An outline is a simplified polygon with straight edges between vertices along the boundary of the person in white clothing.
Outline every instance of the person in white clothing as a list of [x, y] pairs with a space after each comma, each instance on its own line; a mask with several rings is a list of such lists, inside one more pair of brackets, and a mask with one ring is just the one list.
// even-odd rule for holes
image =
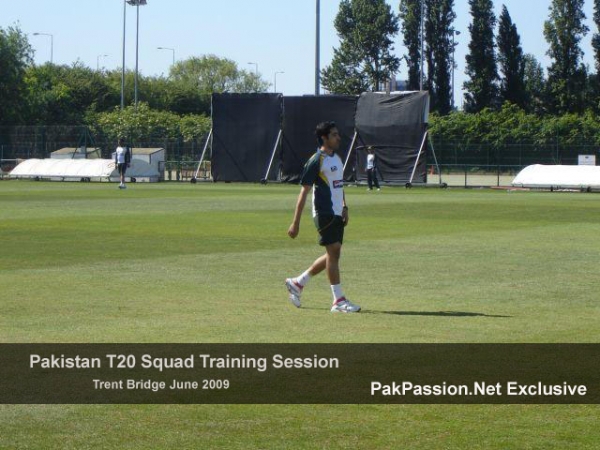
[[120, 178], [120, 182], [119, 189], [125, 189], [125, 179], [126, 171], [130, 164], [131, 158], [131, 153], [129, 147], [125, 145], [125, 140], [121, 137], [118, 142], [118, 146], [115, 152], [115, 164], [118, 170]]
[[372, 146], [367, 146], [367, 160], [366, 167], [368, 186], [369, 191], [373, 189], [374, 184], [376, 188], [380, 192], [380, 186], [377, 178], [376, 171], [376, 167], [374, 150]]

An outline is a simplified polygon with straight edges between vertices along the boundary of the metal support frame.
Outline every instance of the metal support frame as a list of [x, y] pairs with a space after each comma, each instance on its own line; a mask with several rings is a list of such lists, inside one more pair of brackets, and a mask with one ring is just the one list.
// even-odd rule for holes
[[438, 162], [433, 144], [430, 140], [429, 142], [430, 147], [431, 146], [433, 156], [436, 168], [438, 172], [439, 178], [439, 185], [443, 187], [445, 187], [445, 183], [442, 182], [442, 175], [440, 167], [438, 163]]
[[358, 136], [358, 132], [356, 131], [355, 131], [350, 147], [347, 154], [346, 159], [344, 163], [343, 170], [343, 174], [345, 173], [346, 167], [348, 163], [355, 144], [356, 140]]
[[408, 184], [412, 184], [416, 170], [420, 157], [427, 142], [428, 131], [425, 131], [421, 145], [414, 165], [413, 168], [410, 179], [408, 183]]
[[265, 175], [263, 179], [261, 179], [261, 183], [266, 184], [268, 179], [269, 174], [271, 170], [272, 164], [279, 145], [281, 141], [282, 134], [282, 130], [280, 129], [274, 146], [273, 149], [269, 164], [266, 171]]
[[[205, 155], [209, 145], [212, 141], [211, 140], [213, 132], [213, 129], [211, 128], [208, 136], [203, 149], [198, 165], [193, 178], [197, 179], [200, 168]], [[212, 144], [211, 147], [212, 149]]]

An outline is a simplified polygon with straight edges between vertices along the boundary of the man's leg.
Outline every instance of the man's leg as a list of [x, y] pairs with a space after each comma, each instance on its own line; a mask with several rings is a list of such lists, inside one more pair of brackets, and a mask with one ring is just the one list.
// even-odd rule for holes
[[311, 266], [303, 273], [297, 277], [292, 279], [295, 284], [301, 289], [312, 277], [317, 275], [326, 269], [327, 254], [324, 254], [315, 260]]
[[339, 261], [341, 254], [341, 250], [342, 244], [340, 242], [326, 246], [327, 256], [327, 271], [331, 286], [333, 298], [332, 312], [338, 312], [351, 313], [360, 311], [361, 307], [350, 302], [343, 293], [340, 281]]
[[345, 298], [341, 286], [339, 268], [339, 261], [341, 253], [341, 243], [337, 242], [326, 246], [327, 266], [327, 273], [331, 286], [333, 298], [333, 305]]
[[371, 190], [372, 190], [372, 185], [373, 171], [372, 169], [368, 169], [367, 172], [368, 189]]
[[327, 253], [325, 253], [325, 254], [316, 259], [313, 263], [308, 270], [309, 273], [311, 277], [317, 275], [326, 269]]
[[379, 184], [377, 175], [375, 170], [373, 170], [373, 182], [375, 186], [378, 190], [380, 189], [380, 185]]
[[338, 242], [336, 243], [327, 245], [326, 248], [326, 254], [325, 254], [327, 274], [331, 285], [340, 285], [339, 261], [341, 253], [341, 248], [342, 244]]
[[324, 254], [315, 260], [311, 266], [302, 274], [295, 278], [290, 278], [286, 279], [285, 283], [289, 293], [289, 300], [297, 307], [301, 306], [300, 298], [304, 287], [313, 276], [317, 275], [326, 269], [327, 254]]

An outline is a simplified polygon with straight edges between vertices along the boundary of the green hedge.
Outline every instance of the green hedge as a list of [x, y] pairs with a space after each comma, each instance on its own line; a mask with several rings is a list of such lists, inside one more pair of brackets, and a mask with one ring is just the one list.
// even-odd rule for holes
[[132, 141], [147, 141], [156, 136], [174, 139], [182, 138], [186, 142], [200, 139], [207, 135], [211, 127], [211, 119], [204, 115], [190, 115], [180, 116], [171, 112], [153, 110], [145, 103], [139, 103], [137, 109], [133, 106], [129, 106], [121, 111], [118, 107], [111, 112], [92, 114], [88, 115], [86, 120], [91, 129], [96, 133], [101, 134], [115, 141], [118, 137], [123, 136]]
[[432, 112], [430, 119], [430, 132], [433, 138], [439, 137], [466, 140], [499, 148], [505, 145], [517, 142], [530, 142], [535, 145], [544, 146], [558, 142], [562, 145], [568, 145], [577, 143], [584, 139], [591, 144], [600, 145], [600, 118], [592, 112], [588, 111], [582, 115], [568, 114], [561, 116], [541, 116], [527, 113], [518, 107], [507, 103], [498, 112], [486, 109], [476, 114], [470, 114], [462, 112], [454, 112], [443, 117]]

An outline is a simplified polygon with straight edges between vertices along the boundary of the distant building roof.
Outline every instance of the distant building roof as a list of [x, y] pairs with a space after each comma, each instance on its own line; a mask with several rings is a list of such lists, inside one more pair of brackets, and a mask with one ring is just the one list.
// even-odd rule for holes
[[52, 152], [52, 154], [57, 155], [63, 155], [77, 153], [88, 153], [86, 154], [95, 153], [100, 153], [102, 149], [98, 148], [93, 148], [81, 147], [77, 148], [67, 147]]
[[162, 151], [164, 151], [164, 148], [139, 148], [133, 147], [132, 150], [132, 154], [135, 155], [149, 155]]

